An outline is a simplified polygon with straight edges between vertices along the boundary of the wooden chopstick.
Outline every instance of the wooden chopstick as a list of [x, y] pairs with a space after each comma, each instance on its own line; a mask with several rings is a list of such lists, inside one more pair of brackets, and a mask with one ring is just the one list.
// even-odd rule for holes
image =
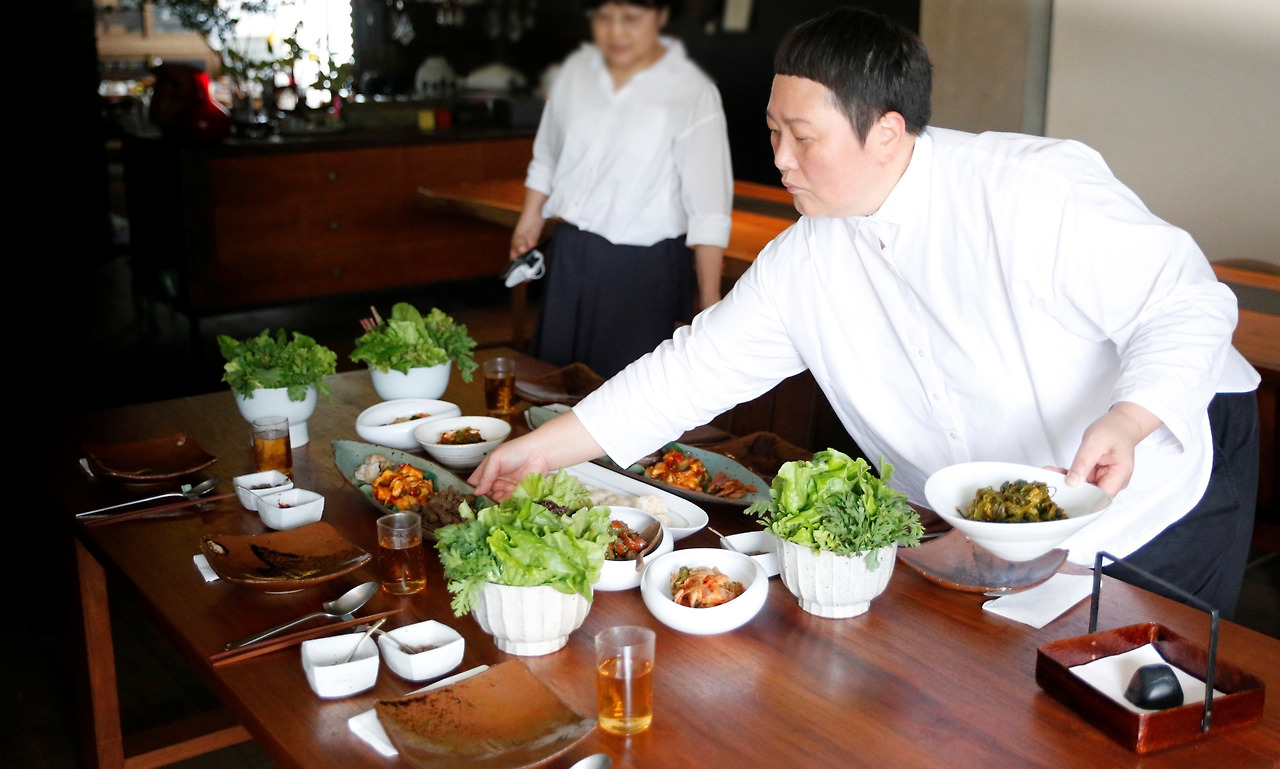
[[149, 507], [145, 507], [135, 510], [118, 513], [107, 512], [96, 516], [87, 516], [76, 519], [88, 526], [94, 526], [145, 517], [176, 511], [193, 505], [197, 505], [229, 498], [237, 496], [235, 492], [212, 495], [192, 500], [187, 500]]
[[211, 664], [216, 667], [269, 653], [299, 644], [304, 641], [326, 636], [343, 629], [371, 622], [400, 613], [404, 609], [396, 608], [359, 617], [337, 623], [331, 623], [292, 633], [273, 637], [234, 650], [221, 650], [209, 656]]

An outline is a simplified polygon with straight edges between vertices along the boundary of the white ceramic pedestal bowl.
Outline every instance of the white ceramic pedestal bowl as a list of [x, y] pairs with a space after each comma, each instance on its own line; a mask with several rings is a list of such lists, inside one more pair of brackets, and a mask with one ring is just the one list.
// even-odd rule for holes
[[893, 572], [896, 560], [896, 544], [879, 549], [879, 566], [873, 571], [868, 570], [866, 553], [843, 556], [824, 550], [815, 552], [809, 547], [780, 539], [779, 546], [780, 572], [782, 582], [798, 600], [801, 608], [808, 613], [827, 618], [844, 618], [856, 616], [868, 610], [872, 599], [884, 591]]
[[580, 595], [562, 593], [549, 586], [507, 586], [487, 583], [472, 613], [482, 630], [493, 636], [499, 650], [515, 655], [538, 656], [554, 652], [567, 645], [569, 634], [581, 626], [590, 608], [590, 603]]
[[376, 368], [370, 368], [372, 383], [379, 396], [386, 400], [409, 398], [439, 399], [446, 390], [451, 372], [452, 362], [447, 361], [436, 366], [411, 368], [405, 373], [395, 370], [382, 371]]
[[292, 448], [304, 447], [309, 441], [307, 421], [315, 411], [318, 395], [315, 387], [308, 387], [306, 397], [301, 401], [290, 401], [288, 395], [288, 388], [275, 388], [254, 390], [249, 398], [234, 393], [235, 400], [241, 414], [249, 422], [262, 417], [271, 416], [282, 416], [289, 419], [290, 443]]

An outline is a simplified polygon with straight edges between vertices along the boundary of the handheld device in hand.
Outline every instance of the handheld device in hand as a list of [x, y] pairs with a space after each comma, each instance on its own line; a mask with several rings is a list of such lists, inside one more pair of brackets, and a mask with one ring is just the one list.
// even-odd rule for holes
[[506, 287], [512, 288], [528, 280], [534, 280], [542, 277], [545, 272], [544, 257], [540, 250], [536, 247], [513, 259], [502, 275]]

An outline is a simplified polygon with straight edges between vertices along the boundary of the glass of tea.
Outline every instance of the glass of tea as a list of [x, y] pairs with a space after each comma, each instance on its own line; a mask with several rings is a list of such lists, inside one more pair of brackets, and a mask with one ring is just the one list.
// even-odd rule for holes
[[426, 562], [422, 539], [421, 518], [419, 514], [411, 512], [401, 512], [382, 516], [377, 521], [378, 548], [377, 561], [381, 585], [387, 592], [398, 595], [410, 595], [423, 590], [426, 582]]
[[606, 732], [621, 735], [630, 735], [642, 732], [651, 725], [653, 714], [653, 678], [655, 643], [655, 634], [652, 629], [639, 626], [617, 626], [600, 631], [595, 637], [597, 682], [598, 724]]
[[514, 358], [499, 357], [484, 361], [483, 366], [486, 406], [489, 416], [503, 418], [515, 413], [515, 381], [516, 375]]
[[261, 472], [277, 470], [292, 478], [292, 464], [291, 441], [287, 417], [269, 416], [252, 420], [252, 436], [256, 470]]

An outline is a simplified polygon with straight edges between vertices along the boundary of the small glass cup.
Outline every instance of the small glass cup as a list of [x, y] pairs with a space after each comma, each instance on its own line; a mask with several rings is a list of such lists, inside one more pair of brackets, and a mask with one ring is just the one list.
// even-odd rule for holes
[[252, 436], [256, 469], [260, 472], [277, 470], [292, 478], [292, 458], [289, 422], [286, 417], [268, 416], [252, 420]]
[[411, 595], [423, 590], [426, 582], [426, 568], [425, 551], [423, 547], [420, 515], [412, 512], [401, 512], [382, 516], [377, 521], [378, 548], [377, 561], [380, 581], [383, 589], [395, 595]]
[[620, 735], [633, 735], [644, 731], [651, 725], [653, 714], [653, 679], [655, 644], [655, 634], [652, 629], [638, 626], [618, 626], [601, 631], [595, 636], [598, 725], [607, 732]]
[[487, 412], [491, 417], [505, 418], [515, 413], [515, 362], [513, 358], [499, 357], [485, 361], [482, 365], [485, 383], [485, 396]]

